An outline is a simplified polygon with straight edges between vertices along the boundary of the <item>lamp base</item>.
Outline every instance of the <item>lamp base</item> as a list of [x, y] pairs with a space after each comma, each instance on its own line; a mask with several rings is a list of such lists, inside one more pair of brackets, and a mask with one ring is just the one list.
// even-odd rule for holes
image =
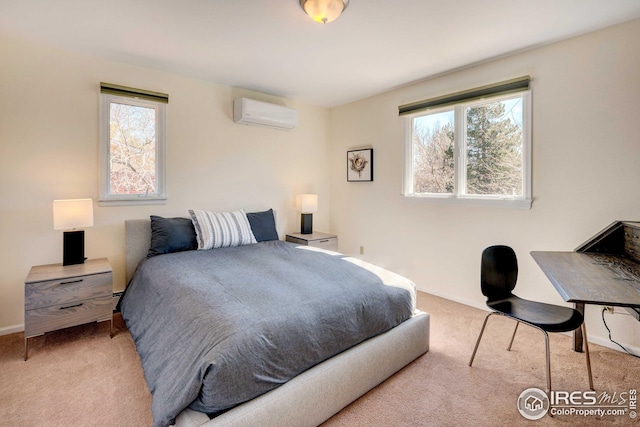
[[301, 234], [312, 234], [312, 232], [313, 214], [309, 213], [304, 213], [302, 214], [301, 215]]
[[84, 230], [75, 230], [73, 231], [65, 231], [63, 234], [63, 266], [69, 265], [82, 264], [85, 262], [84, 249]]

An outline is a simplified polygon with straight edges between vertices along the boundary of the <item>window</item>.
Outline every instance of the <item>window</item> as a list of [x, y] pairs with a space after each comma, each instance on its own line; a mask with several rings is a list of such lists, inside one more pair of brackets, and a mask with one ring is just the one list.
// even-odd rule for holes
[[160, 204], [166, 202], [165, 170], [165, 116], [169, 95], [101, 83], [100, 106], [100, 205], [142, 204]]
[[502, 83], [400, 107], [404, 128], [404, 169], [403, 196], [456, 203], [531, 208], [530, 131], [531, 127], [529, 77]]

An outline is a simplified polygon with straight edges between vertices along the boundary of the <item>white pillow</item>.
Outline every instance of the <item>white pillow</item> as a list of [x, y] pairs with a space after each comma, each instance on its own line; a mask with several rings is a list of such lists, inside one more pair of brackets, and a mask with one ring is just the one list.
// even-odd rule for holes
[[209, 249], [244, 245], [257, 243], [248, 220], [245, 212], [242, 210], [231, 212], [223, 212], [219, 213], [200, 210], [189, 210], [196, 233], [198, 245], [198, 250], [205, 250]]

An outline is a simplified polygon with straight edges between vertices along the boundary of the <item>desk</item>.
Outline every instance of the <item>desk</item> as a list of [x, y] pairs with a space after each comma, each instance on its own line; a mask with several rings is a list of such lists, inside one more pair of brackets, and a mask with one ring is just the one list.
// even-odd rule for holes
[[[570, 252], [549, 252], [535, 251], [530, 254], [565, 301], [574, 303], [574, 307], [584, 314], [584, 304], [631, 307], [640, 307], [640, 264], [628, 258], [600, 253]], [[577, 329], [574, 333], [574, 351], [582, 351], [583, 338], [581, 329]]]

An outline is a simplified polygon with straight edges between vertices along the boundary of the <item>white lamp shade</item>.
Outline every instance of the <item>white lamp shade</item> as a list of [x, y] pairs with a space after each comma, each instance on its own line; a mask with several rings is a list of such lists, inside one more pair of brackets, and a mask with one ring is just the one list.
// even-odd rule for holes
[[296, 202], [297, 210], [303, 213], [310, 213], [318, 211], [318, 196], [315, 194], [301, 194], [297, 196]]
[[54, 229], [59, 230], [66, 230], [75, 228], [88, 227], [93, 226], [93, 203], [92, 199], [72, 199], [68, 200], [53, 200], [53, 207]]

